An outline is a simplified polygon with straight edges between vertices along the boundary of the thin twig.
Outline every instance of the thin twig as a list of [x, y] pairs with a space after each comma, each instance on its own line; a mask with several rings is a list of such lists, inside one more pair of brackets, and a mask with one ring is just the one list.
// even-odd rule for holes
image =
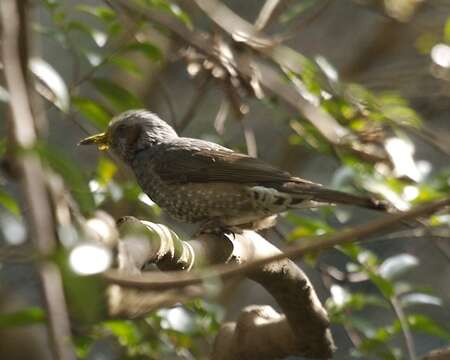
[[245, 274], [266, 264], [286, 258], [300, 258], [309, 252], [316, 252], [336, 246], [365, 240], [370, 236], [378, 232], [384, 231], [404, 221], [427, 215], [450, 205], [450, 197], [445, 199], [424, 204], [417, 206], [406, 212], [391, 214], [362, 225], [351, 228], [343, 229], [337, 233], [302, 239], [301, 244], [289, 247], [281, 254], [260, 259], [238, 266], [227, 265], [208, 268], [207, 273], [197, 273], [193, 272], [187, 273], [174, 273], [166, 272], [162, 274], [153, 273], [147, 276], [143, 275], [137, 277], [123, 276], [115, 271], [110, 270], [104, 274], [105, 279], [110, 282], [126, 286], [144, 289], [168, 288], [181, 287], [200, 283], [206, 280], [219, 278], [228, 278]]
[[415, 347], [409, 324], [402, 307], [397, 298], [394, 294], [389, 300], [393, 310], [397, 317], [399, 321], [400, 325], [404, 338], [406, 347], [408, 354], [410, 360], [416, 360], [417, 356], [415, 351]]
[[176, 128], [179, 133], [182, 133], [192, 120], [197, 112], [198, 108], [204, 100], [206, 93], [211, 82], [211, 77], [207, 74], [206, 77], [202, 80], [195, 93], [189, 106], [181, 120], [177, 124]]
[[248, 123], [245, 119], [241, 119], [240, 121], [244, 136], [246, 144], [248, 156], [256, 157], [258, 156], [258, 152], [255, 134], [253, 129]]
[[263, 30], [270, 22], [273, 17], [275, 13], [276, 8], [280, 5], [281, 0], [266, 0], [255, 22], [255, 28], [259, 31]]
[[175, 110], [175, 107], [170, 94], [165, 83], [158, 77], [156, 77], [156, 83], [157, 81], [159, 87], [160, 93], [166, 104], [170, 114], [170, 124], [175, 127], [178, 122], [177, 123], [177, 118]]

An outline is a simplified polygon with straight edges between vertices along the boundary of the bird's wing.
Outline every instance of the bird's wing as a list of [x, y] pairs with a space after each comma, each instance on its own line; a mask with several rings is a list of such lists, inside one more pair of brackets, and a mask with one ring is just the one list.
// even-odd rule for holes
[[[281, 170], [253, 157], [241, 154], [219, 146], [194, 146], [181, 146], [177, 144], [166, 149], [163, 156], [159, 157], [161, 159], [154, 164], [154, 171], [165, 181], [172, 183], [203, 182], [209, 182], [213, 181], [218, 182], [229, 182], [255, 184], [266, 183], [271, 183], [278, 184], [291, 181], [298, 182], [303, 182], [303, 180], [292, 176], [287, 172]], [[304, 184], [313, 184], [305, 180]]]
[[290, 193], [301, 199], [307, 199], [319, 202], [353, 204], [373, 209], [384, 210], [385, 206], [377, 200], [367, 197], [359, 196], [325, 188], [316, 183], [292, 176], [288, 173], [255, 158], [232, 151], [215, 144], [196, 140], [188, 144], [184, 143], [176, 143], [164, 149], [164, 153], [154, 164], [154, 171], [165, 181], [173, 184], [180, 183], [199, 182], [203, 183], [212, 182], [222, 182], [257, 185], [272, 187], [283, 192]]

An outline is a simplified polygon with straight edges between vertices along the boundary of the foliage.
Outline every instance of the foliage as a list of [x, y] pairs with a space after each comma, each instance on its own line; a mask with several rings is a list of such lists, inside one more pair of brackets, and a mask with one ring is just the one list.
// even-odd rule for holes
[[[323, 57], [307, 59], [302, 55], [304, 71], [297, 73], [274, 62], [282, 80], [303, 94], [316, 107], [330, 115], [364, 148], [379, 147], [386, 155], [385, 161], [373, 161], [360, 156], [353, 150], [328, 141], [318, 128], [302, 114], [287, 115], [286, 104], [279, 99], [257, 99], [242, 85], [235, 93], [241, 102], [258, 101], [287, 120], [291, 131], [288, 136], [290, 146], [305, 149], [310, 153], [333, 158], [339, 166], [331, 181], [334, 188], [356, 193], [367, 193], [385, 199], [399, 209], [406, 209], [415, 204], [443, 197], [450, 192], [449, 169], [431, 172], [429, 166], [416, 160], [409, 133], [420, 130], [425, 122], [405, 98], [395, 91], [372, 92], [359, 84], [346, 83], [340, 80], [336, 69]], [[130, 79], [139, 82], [146, 68], [164, 64], [170, 55], [148, 36], [156, 30], [164, 34], [170, 30], [139, 17], [126, 22], [118, 7], [105, 5], [93, 6], [87, 1], [78, 1], [73, 7], [60, 0], [42, 0], [38, 6], [50, 19], [33, 24], [35, 35], [41, 34], [72, 56], [71, 76], [61, 76], [51, 59], [32, 59], [31, 70], [38, 81], [36, 90], [58, 111], [61, 121], [75, 121], [84, 129], [105, 129], [112, 116], [128, 109], [146, 107], [147, 99], [122, 79]], [[418, 311], [422, 309], [419, 305], [442, 306], [443, 301], [416, 283], [405, 281], [402, 277], [420, 265], [420, 258], [405, 253], [395, 254], [386, 258], [362, 246], [354, 245], [336, 249], [346, 259], [344, 272], [348, 278], [360, 274], [364, 280], [360, 283], [332, 280], [327, 305], [332, 321], [359, 335], [359, 340], [351, 351], [353, 356], [364, 358], [375, 355], [383, 359], [401, 359], [406, 353], [395, 340], [406, 332], [421, 332], [450, 342], [450, 331], [438, 321]], [[88, 357], [93, 344], [111, 335], [122, 346], [125, 359], [170, 357], [201, 358], [212, 342], [223, 316], [221, 307], [200, 299], [169, 309], [162, 309], [137, 320], [99, 320], [100, 306], [87, 307], [86, 296], [97, 296], [95, 305], [101, 302], [97, 284], [87, 286], [84, 279], [65, 268], [64, 277], [71, 282], [68, 288], [69, 302], [86, 324], [85, 330], [74, 336], [80, 358]], [[112, 159], [100, 155], [93, 166], [84, 164], [45, 143], [35, 148], [44, 163], [62, 176], [82, 213], [87, 215], [100, 208], [112, 214], [128, 214], [154, 221], [160, 219], [161, 211], [121, 169]], [[289, 213], [284, 220], [291, 229], [286, 241], [295, 242], [305, 237], [335, 232], [338, 222], [347, 223], [353, 216], [347, 209], [322, 208], [312, 214]], [[194, 21], [180, 6], [169, 0], [137, 0], [144, 9], [161, 12], [180, 21], [190, 29], [195, 29]], [[0, 328], [23, 326], [46, 321], [42, 309], [31, 308], [0, 316]], [[416, 44], [419, 51], [428, 53], [439, 40], [450, 44], [450, 17], [441, 35], [423, 33]], [[279, 26], [288, 26], [299, 16], [315, 5], [316, 1], [304, 1], [283, 12], [278, 18]], [[0, 184], [0, 206], [15, 216], [21, 216], [17, 199]], [[440, 214], [431, 218], [429, 225], [432, 229], [450, 225], [449, 214]], [[389, 321], [380, 324], [365, 317], [370, 307], [388, 315]], [[0, 105], [9, 100], [6, 90], [0, 86]], [[64, 253], [59, 265], [66, 266], [68, 255]], [[83, 241], [83, 234], [70, 234], [77, 241]], [[312, 266], [318, 266], [319, 259], [310, 257]], [[4, 147], [1, 141], [0, 154]], [[69, 232], [61, 232], [65, 237]]]

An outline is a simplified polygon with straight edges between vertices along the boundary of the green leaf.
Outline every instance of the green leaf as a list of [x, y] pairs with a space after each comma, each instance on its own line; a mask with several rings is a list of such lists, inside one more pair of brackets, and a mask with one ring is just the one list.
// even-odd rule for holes
[[419, 260], [415, 257], [409, 254], [401, 254], [390, 257], [385, 260], [379, 267], [378, 271], [381, 276], [386, 279], [393, 279], [399, 276], [413, 268], [419, 266]]
[[97, 128], [102, 130], [106, 129], [111, 118], [111, 116], [108, 112], [108, 110], [99, 104], [94, 101], [84, 97], [77, 97], [72, 97], [72, 104], [76, 107], [79, 112], [94, 124]]
[[383, 295], [386, 298], [390, 298], [395, 294], [395, 290], [393, 285], [392, 283], [381, 276], [370, 271], [366, 270], [370, 279], [377, 287]]
[[37, 86], [37, 91], [45, 98], [52, 103], [63, 112], [67, 113], [70, 106], [70, 99], [68, 90], [64, 80], [52, 66], [41, 58], [32, 58], [30, 61], [30, 68], [33, 73], [45, 86]]
[[129, 59], [121, 56], [115, 56], [110, 59], [111, 63], [117, 66], [131, 74], [131, 75], [139, 77], [142, 75], [142, 71], [136, 63]]
[[93, 6], [82, 4], [82, 5], [75, 6], [78, 11], [84, 12], [96, 17], [105, 22], [108, 23], [115, 20], [116, 18], [116, 14], [111, 8], [104, 6]]
[[144, 107], [140, 99], [133, 94], [116, 83], [104, 78], [95, 78], [90, 81], [96, 89], [104, 96], [120, 111], [127, 111], [125, 110], [140, 108]]
[[15, 199], [9, 194], [5, 191], [1, 189], [0, 190], [0, 205], [1, 205], [6, 209], [16, 216], [20, 216], [20, 210], [18, 205]]
[[181, 9], [178, 5], [170, 1], [164, 0], [145, 0], [145, 3], [156, 8], [169, 13], [176, 17], [177, 18], [186, 25], [189, 29], [193, 28], [192, 22], [188, 14]]
[[130, 350], [138, 346], [142, 340], [142, 335], [136, 325], [131, 321], [112, 320], [103, 323], [103, 328], [109, 330], [112, 334], [116, 336], [120, 344]]
[[44, 311], [40, 308], [36, 307], [31, 307], [26, 309], [11, 313], [5, 314], [0, 314], [0, 329], [2, 329], [14, 327], [31, 325], [44, 322], [45, 320], [45, 315]]
[[117, 167], [113, 162], [106, 158], [102, 157], [99, 161], [97, 169], [97, 175], [98, 181], [101, 186], [105, 186], [106, 185], [110, 182], [114, 175], [117, 171]]
[[450, 45], [450, 17], [449, 17], [446, 22], [444, 29], [444, 41], [448, 44]]
[[450, 342], [450, 332], [430, 318], [424, 315], [418, 314], [412, 314], [407, 317], [408, 323], [413, 330], [429, 334], [438, 337], [445, 339]]
[[149, 59], [156, 62], [161, 60], [162, 58], [162, 54], [159, 48], [156, 46], [148, 42], [136, 42], [125, 47], [123, 51], [128, 52], [138, 51], [144, 55]]
[[43, 161], [47, 163], [52, 168], [62, 176], [80, 207], [83, 212], [90, 213], [94, 210], [95, 204], [87, 181], [83, 175], [81, 169], [77, 167], [73, 161], [65, 157], [59, 149], [52, 148], [47, 145], [40, 144], [36, 148]]
[[292, 241], [297, 240], [303, 237], [316, 235], [320, 235], [332, 232], [334, 230], [330, 226], [321, 220], [308, 217], [300, 216], [293, 214], [288, 214], [287, 218], [291, 222], [296, 225], [296, 226], [287, 237], [287, 241]]
[[47, 7], [48, 10], [51, 11], [55, 10], [56, 8], [60, 6], [60, 2], [56, 0], [43, 0], [44, 6]]

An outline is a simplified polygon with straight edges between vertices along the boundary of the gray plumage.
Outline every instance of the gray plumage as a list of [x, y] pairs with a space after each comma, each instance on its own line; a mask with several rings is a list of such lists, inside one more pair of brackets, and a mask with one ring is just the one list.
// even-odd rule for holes
[[148, 196], [171, 215], [180, 220], [194, 223], [199, 222], [233, 228], [248, 228], [255, 229], [271, 226], [274, 215], [292, 208], [307, 207], [314, 203], [339, 203], [356, 205], [374, 209], [382, 209], [383, 205], [371, 199], [324, 188], [320, 185], [291, 175], [260, 160], [238, 153], [214, 143], [197, 139], [179, 137], [173, 129], [156, 115], [144, 110], [134, 110], [120, 114], [110, 124], [105, 136], [112, 151], [132, 168], [139, 184]]

